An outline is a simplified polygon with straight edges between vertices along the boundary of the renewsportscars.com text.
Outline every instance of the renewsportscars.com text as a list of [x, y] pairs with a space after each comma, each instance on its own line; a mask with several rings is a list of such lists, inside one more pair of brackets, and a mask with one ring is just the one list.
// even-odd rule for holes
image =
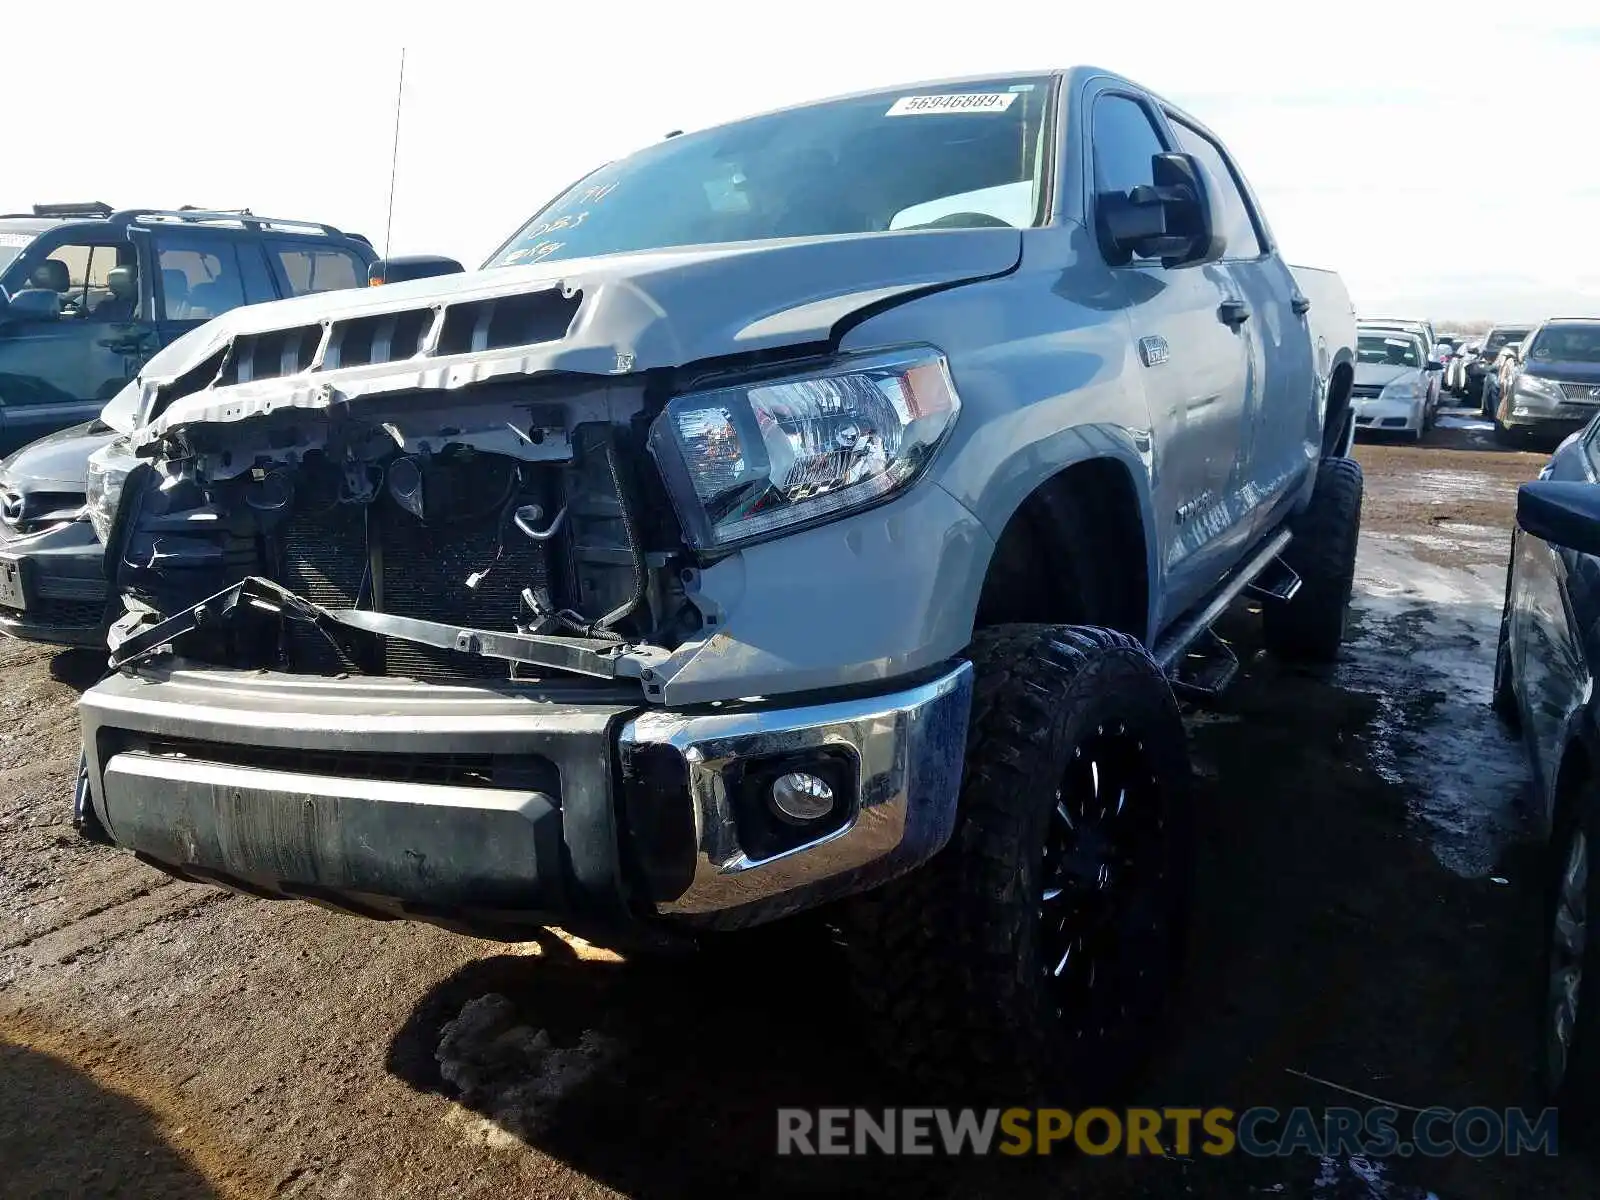
[[988, 1109], [915, 1108], [874, 1110], [837, 1108], [778, 1110], [777, 1149], [778, 1155], [1039, 1155], [1072, 1152], [1094, 1156], [1243, 1155], [1259, 1157], [1354, 1155], [1380, 1158], [1557, 1154], [1557, 1111], [1433, 1108], [1413, 1113], [1389, 1107], [1279, 1110], [1262, 1106], [1243, 1110], [1211, 1108]]

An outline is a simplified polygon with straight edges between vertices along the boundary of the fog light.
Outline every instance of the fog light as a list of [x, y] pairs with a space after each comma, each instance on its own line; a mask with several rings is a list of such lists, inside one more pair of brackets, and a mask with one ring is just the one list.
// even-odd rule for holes
[[832, 811], [834, 804], [834, 791], [826, 781], [815, 775], [803, 772], [792, 772], [780, 776], [772, 785], [770, 801], [774, 809], [781, 817], [794, 822], [810, 822], [826, 816]]

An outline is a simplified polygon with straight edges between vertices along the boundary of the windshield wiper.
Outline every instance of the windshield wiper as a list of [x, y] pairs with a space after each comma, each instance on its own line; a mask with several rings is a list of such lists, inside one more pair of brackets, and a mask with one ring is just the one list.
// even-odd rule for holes
[[[268, 579], [251, 576], [146, 629], [135, 631], [135, 613], [113, 625], [110, 665], [114, 670], [145, 660], [189, 633], [233, 620], [243, 609], [254, 608], [315, 626], [344, 650], [354, 650], [346, 631], [353, 630], [483, 657], [607, 679], [637, 675], [643, 668], [642, 658], [665, 657], [665, 652], [653, 647], [634, 646], [624, 642], [572, 637], [555, 637], [484, 630], [364, 610], [323, 608]], [[122, 630], [123, 622], [130, 622], [125, 637]]]

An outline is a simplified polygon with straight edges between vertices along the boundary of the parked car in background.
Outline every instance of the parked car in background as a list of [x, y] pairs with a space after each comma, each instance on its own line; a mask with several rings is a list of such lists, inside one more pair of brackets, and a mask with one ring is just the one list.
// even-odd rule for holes
[[[1419, 339], [1422, 346], [1424, 367], [1435, 362], [1436, 349], [1438, 342], [1430, 324], [1420, 321], [1403, 322], [1377, 319], [1359, 321], [1359, 328], [1364, 331], [1379, 332], [1385, 331], [1412, 335]], [[1436, 422], [1439, 409], [1442, 403], [1442, 371], [1425, 371], [1427, 399], [1427, 427], [1431, 428]]]
[[104, 204], [36, 205], [32, 214], [0, 215], [0, 454], [9, 452], [44, 435], [93, 419], [159, 348], [211, 318], [243, 305], [315, 292], [364, 286], [376, 253], [366, 239], [320, 223], [257, 217], [247, 211], [114, 209]]
[[1512, 350], [1532, 332], [1532, 326], [1510, 325], [1493, 327], [1485, 336], [1477, 356], [1467, 369], [1467, 398], [1469, 402], [1477, 404], [1482, 416], [1491, 418], [1498, 395], [1498, 376], [1508, 350]]
[[85, 479], [89, 458], [121, 434], [131, 432], [135, 420], [136, 386], [129, 382], [96, 419], [46, 436], [0, 461], [0, 632], [27, 640], [63, 645], [89, 645], [103, 642], [106, 592], [103, 576], [103, 551], [85, 507]]
[[1360, 324], [1365, 326], [1406, 328], [1415, 330], [1422, 334], [1429, 355], [1433, 352], [1434, 347], [1441, 337], [1430, 320], [1418, 318], [1404, 318], [1373, 316], [1359, 318]]
[[[102, 644], [106, 599], [96, 505], [114, 497], [89, 493], [115, 475], [89, 475], [91, 460], [133, 427], [139, 402], [138, 377], [120, 374], [132, 362], [135, 373], [158, 362], [210, 319], [256, 299], [289, 297], [365, 286], [377, 256], [366, 240], [320, 224], [196, 210], [127, 212], [88, 219], [53, 211], [50, 221], [0, 217], [0, 227], [41, 225], [37, 231], [11, 235], [15, 254], [0, 279], [52, 284], [65, 276], [75, 289], [66, 302], [80, 314], [70, 317], [53, 287], [4, 292], [13, 313], [32, 304], [56, 316], [0, 322], [0, 434], [52, 427], [66, 414], [78, 417], [85, 402], [78, 400], [28, 407], [14, 368], [26, 367], [34, 389], [57, 385], [86, 396], [112, 389], [113, 399], [97, 403], [94, 418], [71, 424], [10, 453], [0, 464], [0, 634], [55, 644]], [[114, 369], [89, 347], [110, 329], [153, 349], [153, 356], [130, 356]], [[107, 312], [115, 293], [95, 291], [94, 280], [131, 278], [138, 302], [114, 323]], [[148, 291], [136, 281], [156, 275]], [[120, 265], [101, 269], [100, 255]], [[256, 365], [240, 364], [247, 377]]]
[[1419, 441], [1433, 423], [1433, 410], [1430, 406], [1431, 379], [1437, 365], [1427, 363], [1422, 336], [1411, 332], [1358, 326], [1357, 357], [1351, 403], [1357, 432], [1395, 434]]
[[1495, 664], [1492, 705], [1502, 718], [1521, 735], [1533, 767], [1536, 797], [1534, 809], [1543, 837], [1543, 1073], [1549, 1100], [1559, 1107], [1562, 1139], [1595, 1144], [1600, 1127], [1600, 776], [1594, 769], [1600, 747], [1600, 696], [1595, 629], [1600, 623], [1600, 420], [1559, 447], [1537, 479], [1520, 487]]
[[1455, 356], [1446, 371], [1443, 385], [1445, 392], [1458, 399], [1466, 399], [1466, 385], [1468, 368], [1475, 360], [1481, 348], [1481, 340], [1464, 340], [1460, 345], [1459, 353]]
[[1499, 392], [1492, 414], [1497, 438], [1506, 443], [1534, 440], [1549, 446], [1586, 425], [1600, 410], [1600, 318], [1556, 318], [1540, 324], [1525, 341], [1512, 347], [1500, 376]]

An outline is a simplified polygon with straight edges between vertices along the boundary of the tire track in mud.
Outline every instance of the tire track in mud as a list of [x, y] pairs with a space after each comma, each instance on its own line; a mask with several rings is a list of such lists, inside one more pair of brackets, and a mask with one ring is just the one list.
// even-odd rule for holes
[[26, 959], [29, 966], [37, 968], [67, 965], [86, 955], [99, 951], [155, 925], [185, 917], [203, 908], [232, 899], [228, 892], [172, 881], [102, 906], [58, 928], [50, 930], [8, 949]]

